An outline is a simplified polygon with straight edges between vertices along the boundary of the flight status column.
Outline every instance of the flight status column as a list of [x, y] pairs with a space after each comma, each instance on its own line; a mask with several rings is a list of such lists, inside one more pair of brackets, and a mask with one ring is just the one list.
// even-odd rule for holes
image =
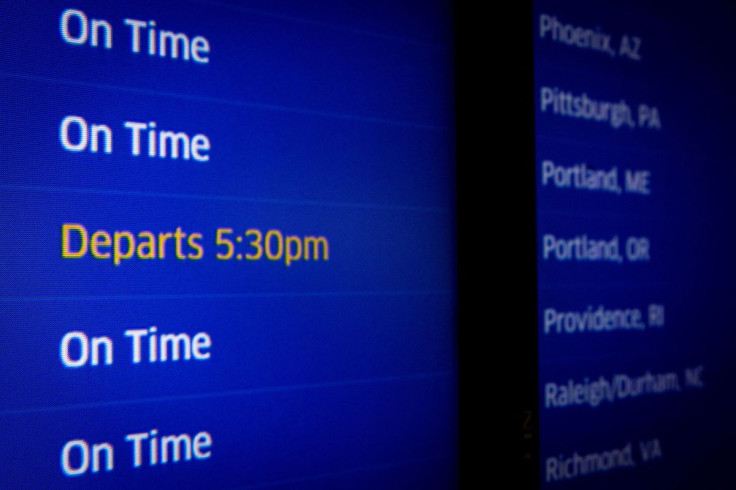
[[3, 389], [0, 398], [0, 455], [5, 463], [0, 487], [17, 488], [412, 488], [446, 488], [456, 481], [457, 410], [454, 341], [454, 177], [449, 35], [443, 2], [420, 11], [396, 2], [359, 10], [328, 2], [319, 8], [271, 2], [18, 2], [0, 7], [6, 23], [0, 54], [1, 123], [0, 302]]
[[736, 408], [734, 348], [734, 275], [736, 271], [733, 224], [736, 213], [734, 194], [733, 112], [736, 106], [732, 89], [736, 77], [730, 61], [735, 43], [727, 34], [736, 16], [736, 8], [726, 2], [666, 7], [630, 2], [537, 2], [534, 13], [539, 374], [540, 475], [543, 488], [720, 488], [733, 482], [731, 465], [736, 429], [730, 417], [720, 417]]

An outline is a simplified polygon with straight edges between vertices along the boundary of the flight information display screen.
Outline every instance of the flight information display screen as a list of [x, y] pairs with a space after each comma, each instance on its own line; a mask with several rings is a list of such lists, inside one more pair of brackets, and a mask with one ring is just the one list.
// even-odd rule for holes
[[736, 331], [736, 256], [733, 249], [736, 211], [734, 155], [734, 42], [732, 25], [736, 19], [734, 2], [623, 2], [537, 1], [534, 5], [536, 185], [537, 207], [540, 480], [542, 488], [733, 488], [736, 396], [734, 392]]
[[457, 481], [457, 397], [455, 327], [455, 188], [451, 9], [443, 2], [160, 1], [50, 1], [2, 2], [0, 55], [0, 170], [0, 346], [0, 426], [1, 488], [451, 488]]

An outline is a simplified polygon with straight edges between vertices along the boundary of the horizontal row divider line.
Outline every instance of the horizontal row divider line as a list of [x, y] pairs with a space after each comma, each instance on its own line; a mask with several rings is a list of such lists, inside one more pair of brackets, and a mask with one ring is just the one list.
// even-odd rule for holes
[[450, 295], [455, 293], [451, 290], [439, 289], [441, 290], [397, 290], [375, 291], [327, 291], [321, 292], [317, 291], [303, 292], [263, 292], [241, 293], [214, 293], [192, 294], [129, 294], [45, 296], [0, 296], [0, 303], [21, 302], [85, 301], [173, 300], [220, 299], [274, 298], [289, 297], [317, 297], [382, 296], [417, 296], [440, 295]]
[[449, 209], [441, 207], [425, 206], [360, 203], [308, 200], [300, 200], [223, 195], [224, 196], [177, 193], [167, 193], [91, 188], [58, 187], [54, 186], [28, 185], [0, 184], [0, 189], [21, 191], [50, 192], [77, 194], [91, 194], [136, 197], [148, 197], [203, 200], [216, 200], [240, 202], [247, 202], [257, 204], [278, 204], [298, 206], [312, 206], [358, 208], [387, 210], [450, 213]]
[[59, 405], [43, 406], [0, 410], [0, 417], [7, 416], [68, 411], [126, 406], [150, 403], [180, 402], [190, 400], [199, 400], [211, 398], [220, 398], [238, 396], [245, 396], [284, 392], [335, 388], [406, 381], [415, 381], [450, 377], [453, 373], [449, 370], [440, 372], [418, 373], [406, 375], [389, 376], [378, 378], [355, 379], [338, 381], [307, 383], [295, 385], [275, 386], [257, 388], [237, 389], [205, 393], [162, 396], [120, 400], [116, 400]]
[[183, 99], [198, 102], [245, 107], [255, 109], [294, 113], [306, 115], [386, 125], [443, 132], [447, 132], [451, 129], [447, 127], [410, 121], [406, 121], [344, 113], [341, 113], [312, 109], [284, 106], [276, 104], [258, 103], [234, 99], [228, 99], [208, 96], [141, 88], [135, 87], [83, 81], [13, 72], [1, 71], [0, 78], [5, 78], [80, 87], [101, 89], [143, 95]]

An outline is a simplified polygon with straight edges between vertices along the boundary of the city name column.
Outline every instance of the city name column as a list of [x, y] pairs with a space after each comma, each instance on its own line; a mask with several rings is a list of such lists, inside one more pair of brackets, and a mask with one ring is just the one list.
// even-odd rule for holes
[[[718, 110], [721, 94], [707, 90], [722, 73], [717, 64], [705, 64], [684, 46], [703, 45], [718, 53], [726, 47], [708, 45], [708, 33], [702, 31], [714, 12], [701, 10], [689, 17], [683, 11], [664, 18], [653, 6], [585, 5], [577, 1], [551, 5], [537, 1], [535, 12], [536, 161], [538, 220], [540, 467], [542, 486], [593, 485], [604, 488], [671, 486], [696, 470], [690, 457], [694, 451], [706, 453], [719, 444], [717, 435], [705, 429], [708, 403], [733, 406], [735, 398], [726, 387], [735, 372], [728, 353], [735, 337], [720, 326], [732, 313], [727, 291], [733, 292], [734, 255], [722, 246], [721, 232], [733, 216], [733, 199], [721, 180], [734, 174], [723, 159], [730, 153], [727, 140], [719, 137], [721, 124], [731, 124], [727, 111]], [[691, 38], [693, 28], [703, 37]]]

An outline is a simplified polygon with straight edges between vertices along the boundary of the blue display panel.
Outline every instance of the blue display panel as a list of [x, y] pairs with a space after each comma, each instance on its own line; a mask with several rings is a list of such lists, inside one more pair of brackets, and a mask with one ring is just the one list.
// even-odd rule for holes
[[455, 330], [455, 217], [452, 82], [452, 36], [446, 3], [372, 2], [365, 4], [282, 2], [47, 2], [4, 2], [0, 62], [0, 169], [0, 227], [0, 341], [4, 353], [0, 360], [0, 455], [5, 463], [0, 488], [447, 488], [457, 485], [457, 396]]
[[736, 398], [733, 389], [736, 306], [734, 302], [736, 266], [733, 225], [736, 214], [734, 195], [734, 84], [732, 23], [736, 20], [736, 8], [729, 2], [658, 4], [654, 2], [537, 2], [534, 14], [537, 200], [540, 474], [543, 488], [732, 488]]

